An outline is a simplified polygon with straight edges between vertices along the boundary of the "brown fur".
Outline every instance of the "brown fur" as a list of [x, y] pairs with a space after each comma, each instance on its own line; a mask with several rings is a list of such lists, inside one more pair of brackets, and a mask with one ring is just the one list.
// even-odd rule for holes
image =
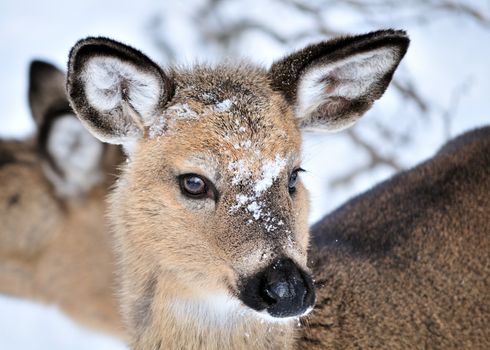
[[[119, 335], [123, 335], [119, 316], [113, 295], [113, 260], [104, 216], [105, 208], [105, 186], [91, 191], [84, 199], [71, 201], [59, 199], [42, 171], [36, 152], [31, 148], [23, 149], [24, 145], [16, 143], [14, 153], [9, 153], [16, 161], [4, 165], [0, 170], [1, 189], [0, 194], [0, 214], [2, 225], [0, 232], [0, 292], [11, 295], [59, 305], [63, 310], [83, 324]], [[9, 143], [0, 143], [1, 152], [10, 147]]]
[[[290, 333], [291, 331], [280, 326], [264, 327], [259, 319], [252, 318], [236, 325], [231, 336], [228, 328], [203, 330], [203, 334], [191, 339], [191, 329], [206, 326], [190, 319], [180, 320], [172, 316], [168, 302], [176, 298], [182, 298], [194, 302], [225, 290], [234, 295], [238, 294], [236, 273], [250, 275], [285, 250], [276, 246], [284, 240], [278, 237], [267, 241], [260, 222], [248, 223], [252, 216], [245, 210], [232, 213], [228, 210], [235, 202], [238, 188], [229, 186], [233, 172], [225, 170], [230, 162], [249, 157], [249, 150], [235, 149], [232, 145], [249, 140], [258, 145], [264, 158], [274, 159], [277, 154], [294, 154], [293, 159], [299, 160], [299, 135], [292, 120], [278, 113], [277, 104], [264, 99], [260, 101], [260, 96], [273, 94], [260, 73], [246, 67], [231, 70], [225, 67], [214, 70], [202, 67], [192, 72], [175, 72], [177, 92], [172, 104], [178, 104], [184, 101], [197, 112], [204, 110], [209, 102], [198, 97], [213, 93], [215, 85], [222, 84], [223, 90], [216, 100], [221, 101], [229, 96], [250, 103], [237, 105], [236, 109], [218, 119], [212, 114], [190, 129], [186, 120], [177, 122], [165, 138], [147, 139], [140, 143], [111, 199], [111, 213], [120, 265], [125, 272], [121, 274], [121, 302], [130, 332], [138, 332], [130, 338], [138, 340], [137, 350], [155, 348], [161, 341], [161, 348], [248, 348], [256, 338], [257, 327], [261, 329], [261, 344], [256, 348], [270, 348], [276, 341], [278, 331]], [[175, 176], [180, 173], [203, 171], [197, 165], [187, 163], [193, 155], [205, 157], [218, 165], [220, 190], [222, 194], [212, 216], [207, 212], [192, 211], [192, 203], [181, 195], [176, 184]], [[284, 215], [284, 211], [292, 209], [286, 185], [283, 181], [277, 191], [286, 191], [276, 207], [270, 207], [276, 217], [297, 226], [295, 240], [303, 254], [302, 263], [306, 263], [307, 228], [302, 219], [297, 225], [289, 217], [303, 217], [305, 213], [300, 205], [294, 215]], [[145, 300], [150, 288], [153, 296], [151, 305], [146, 305], [149, 321], [138, 316], [141, 303], [134, 305], [132, 301], [136, 296]], [[247, 131], [238, 138], [235, 131], [224, 129], [222, 125], [235, 126], [234, 118], [242, 117]], [[242, 261], [250, 251], [262, 251], [268, 255], [260, 261]], [[256, 119], [259, 108], [263, 112], [268, 109], [267, 118]], [[224, 133], [235, 136], [226, 141]], [[300, 190], [297, 197], [304, 199], [304, 193]], [[155, 274], [159, 279], [155, 286]], [[175, 328], [180, 323], [183, 329]], [[125, 270], [135, 268], [134, 272]], [[252, 169], [258, 173], [260, 169]]]
[[[198, 67], [191, 71], [177, 69], [167, 76], [172, 78], [172, 98], [165, 106], [164, 119], [152, 125], [140, 125], [143, 137], [139, 140], [111, 198], [110, 216], [114, 226], [115, 249], [118, 257], [120, 301], [132, 347], [136, 349], [165, 349], [169, 348], [208, 349], [330, 348], [337, 349], [488, 348], [489, 295], [488, 226], [489, 193], [490, 141], [488, 128], [468, 134], [450, 143], [433, 159], [394, 178], [346, 204], [314, 227], [310, 257], [317, 280], [318, 305], [299, 333], [292, 320], [280, 323], [262, 319], [242, 305], [228, 305], [222, 294], [237, 296], [241, 277], [252, 274], [280, 254], [287, 254], [304, 265], [307, 240], [306, 216], [307, 210], [306, 193], [301, 184], [291, 198], [285, 190], [288, 171], [299, 164], [300, 131], [290, 103], [270, 80], [270, 73], [247, 65], [236, 67]], [[262, 199], [273, 217], [283, 220], [284, 229], [268, 231], [265, 220], [250, 220], [253, 213], [242, 207], [233, 209], [238, 194], [251, 194], [250, 185], [260, 177], [261, 160], [274, 158], [279, 154], [289, 159], [285, 168]], [[179, 190], [177, 176], [184, 173], [203, 174], [214, 182], [219, 191], [215, 202], [189, 200]], [[232, 165], [239, 159], [251, 159], [251, 180], [232, 187], [236, 172]], [[234, 102], [228, 110], [216, 113], [213, 107], [229, 98]], [[179, 118], [185, 105], [199, 116], [199, 123], [190, 115]], [[11, 157], [5, 156], [4, 164], [12, 164]], [[254, 159], [255, 150], [260, 150], [260, 158]], [[248, 140], [255, 146], [251, 149], [245, 146]], [[101, 127], [95, 118], [93, 128]], [[288, 230], [293, 233], [288, 243]]]
[[[298, 338], [298, 347], [306, 349], [415, 349], [419, 348], [444, 349], [488, 349], [490, 337], [487, 326], [489, 320], [488, 299], [490, 284], [488, 278], [488, 214], [490, 204], [486, 194], [490, 188], [488, 177], [490, 166], [490, 128], [485, 128], [464, 135], [450, 142], [432, 159], [413, 169], [401, 174], [352, 200], [316, 224], [312, 229], [312, 244], [310, 256], [317, 283], [318, 302], [312, 314], [304, 320]], [[155, 298], [156, 276], [151, 276], [145, 286], [139, 314], [135, 315], [141, 327], [147, 326], [149, 301]], [[26, 287], [35, 285], [29, 278], [19, 278], [18, 272], [31, 270], [23, 268], [17, 271], [9, 282], [0, 284], [22, 289], [13, 294], [39, 299], [39, 290], [26, 293]], [[80, 320], [85, 309], [96, 310], [105, 304], [103, 294], [90, 292], [90, 298], [80, 298], [80, 307], [71, 311]], [[15, 143], [2, 146], [1, 151], [14, 146], [17, 152], [15, 161], [27, 165], [32, 154], [29, 150], [19, 151], [28, 145]], [[37, 245], [30, 243], [16, 249], [25, 257], [32, 255], [27, 252]], [[90, 256], [105, 249], [99, 245], [89, 251]], [[2, 152], [2, 159], [13, 159], [13, 153]], [[116, 318], [109, 321], [111, 330], [120, 323]], [[62, 300], [67, 298], [69, 289], [63, 288]], [[33, 188], [43, 188], [44, 180]], [[51, 214], [58, 211], [52, 207], [48, 207]], [[60, 302], [55, 298], [46, 301]]]
[[434, 158], [379, 185], [370, 191], [353, 199], [312, 227], [313, 243], [311, 257], [318, 284], [318, 300], [316, 309], [307, 320], [301, 349], [490, 349], [490, 238], [490, 127], [467, 133], [448, 143]]
[[[131, 151], [130, 161], [126, 164], [110, 198], [109, 214], [113, 227], [119, 279], [119, 301], [133, 349], [289, 349], [294, 345], [297, 320], [260, 315], [270, 310], [250, 307], [242, 296], [244, 285], [264, 268], [274, 268], [274, 261], [285, 257], [305, 272], [308, 240], [307, 214], [308, 207], [306, 190], [299, 181], [295, 191], [288, 191], [289, 176], [300, 166], [300, 126], [313, 123], [333, 129], [349, 125], [382, 94], [408, 46], [408, 39], [403, 32], [382, 31], [362, 36], [345, 38], [331, 45], [312, 46], [303, 51], [316, 51], [313, 55], [294, 54], [274, 65], [270, 71], [245, 64], [163, 71], [137, 50], [106, 38], [87, 38], [77, 43], [70, 53], [67, 88], [72, 107], [89, 130], [103, 141], [125, 144]], [[196, 174], [207, 179], [212, 185], [214, 195], [198, 199], [189, 197], [179, 186], [179, 178], [186, 174]], [[286, 85], [298, 84], [298, 97], [292, 101], [278, 80], [282, 79], [290, 64], [300, 60], [301, 67]], [[297, 115], [297, 104], [310, 114], [307, 118]], [[351, 83], [362, 74], [361, 85]], [[338, 78], [334, 86], [327, 85]]]
[[[59, 197], [55, 187], [46, 176], [45, 169], [50, 164], [44, 143], [50, 131], [49, 127], [57, 116], [54, 112], [60, 104], [68, 105], [63, 87], [63, 74], [51, 65], [35, 61], [31, 68], [31, 84], [30, 95], [31, 107], [40, 131], [44, 130], [45, 138], [38, 134], [35, 138], [23, 141], [0, 141], [0, 216], [1, 220], [0, 241], [0, 292], [11, 295], [59, 305], [61, 309], [83, 324], [121, 336], [123, 333], [119, 315], [113, 295], [114, 263], [104, 214], [106, 210], [105, 195], [114, 178], [110, 176], [86, 193], [70, 198]], [[120, 150], [113, 146], [108, 146], [101, 164], [105, 173], [116, 174], [115, 167], [121, 160]]]

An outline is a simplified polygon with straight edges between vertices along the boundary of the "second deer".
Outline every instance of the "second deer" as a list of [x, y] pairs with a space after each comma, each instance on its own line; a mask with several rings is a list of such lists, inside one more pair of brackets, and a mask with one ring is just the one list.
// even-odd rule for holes
[[0, 232], [0, 293], [56, 304], [69, 315], [85, 325], [120, 336], [124, 334], [114, 296], [114, 262], [105, 215], [106, 208], [105, 199], [109, 186], [114, 180], [122, 156], [118, 147], [104, 145], [90, 135], [83, 127], [69, 106], [65, 91], [65, 75], [52, 65], [39, 61], [31, 63], [29, 100], [37, 131], [32, 139], [18, 141], [0, 140], [0, 215], [2, 226]]

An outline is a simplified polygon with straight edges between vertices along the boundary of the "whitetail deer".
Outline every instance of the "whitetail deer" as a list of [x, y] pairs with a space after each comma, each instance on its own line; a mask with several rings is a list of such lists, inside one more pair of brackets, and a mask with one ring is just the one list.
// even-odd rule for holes
[[403, 31], [386, 30], [359, 36], [342, 38], [309, 46], [277, 62], [268, 71], [245, 63], [235, 66], [221, 65], [213, 68], [206, 66], [165, 71], [137, 50], [106, 38], [88, 38], [76, 43], [70, 54], [67, 89], [71, 104], [85, 126], [102, 141], [126, 146], [131, 155], [110, 198], [110, 217], [113, 227], [119, 277], [119, 299], [133, 349], [251, 349], [292, 348], [295, 344], [297, 317], [307, 314], [313, 307], [315, 294], [312, 278], [306, 265], [308, 244], [307, 193], [298, 178], [300, 167], [301, 128], [318, 128], [331, 131], [350, 126], [383, 94], [407, 48], [409, 40]]
[[113, 294], [113, 258], [108, 231], [104, 216], [106, 204], [104, 200], [108, 187], [113, 181], [116, 167], [122, 158], [118, 147], [104, 145], [90, 135], [80, 123], [69, 106], [65, 91], [65, 78], [63, 73], [50, 64], [36, 61], [31, 64], [29, 100], [38, 132], [33, 139], [22, 141], [0, 140], [0, 215], [2, 226], [0, 233], [0, 292], [11, 295], [59, 305], [68, 314], [86, 325], [118, 335], [123, 335], [120, 319]]
[[313, 226], [311, 251], [312, 267], [316, 277], [318, 301], [316, 308], [307, 322], [301, 342], [302, 349], [490, 349], [490, 126], [464, 134], [448, 143], [435, 157], [410, 170], [400, 174], [348, 202]]

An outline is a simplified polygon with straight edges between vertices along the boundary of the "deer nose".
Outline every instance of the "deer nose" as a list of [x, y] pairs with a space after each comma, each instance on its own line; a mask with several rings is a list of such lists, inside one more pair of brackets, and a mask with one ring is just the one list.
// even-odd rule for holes
[[271, 316], [278, 317], [288, 317], [300, 315], [313, 306], [315, 298], [313, 283], [311, 277], [301, 269], [290, 259], [280, 259], [275, 262], [265, 271], [262, 295], [268, 305], [266, 309]]
[[280, 318], [298, 316], [303, 314], [314, 305], [315, 295], [313, 282], [310, 276], [298, 266], [290, 258], [280, 258], [263, 270], [251, 278], [249, 278], [245, 284], [241, 294], [241, 299], [249, 306], [256, 310], [261, 311], [266, 310], [269, 315]]

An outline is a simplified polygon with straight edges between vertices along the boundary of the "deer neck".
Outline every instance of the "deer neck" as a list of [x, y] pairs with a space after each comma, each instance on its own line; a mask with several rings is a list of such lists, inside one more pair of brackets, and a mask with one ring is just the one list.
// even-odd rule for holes
[[295, 325], [299, 322], [293, 319], [279, 320], [260, 315], [244, 306], [240, 302], [225, 295], [216, 295], [198, 298], [189, 298], [175, 295], [171, 296], [156, 292], [151, 308], [151, 318], [145, 328], [132, 338], [136, 340], [132, 347], [136, 350], [177, 349], [269, 349], [291, 349], [294, 341]]

